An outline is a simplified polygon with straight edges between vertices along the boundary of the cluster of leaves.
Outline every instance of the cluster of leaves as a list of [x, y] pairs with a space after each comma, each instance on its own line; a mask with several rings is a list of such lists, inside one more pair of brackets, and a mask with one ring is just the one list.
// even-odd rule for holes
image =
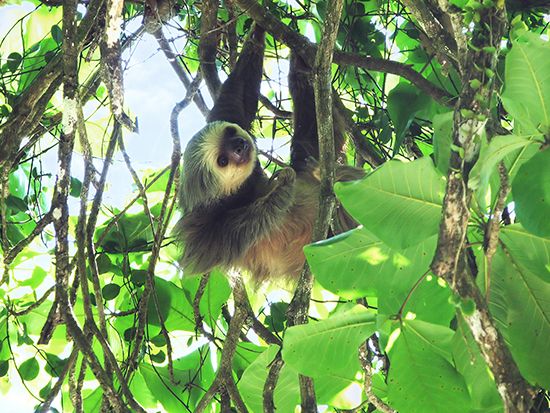
[[[500, 412], [504, 409], [494, 381], [461, 314], [472, 313], [472, 304], [454, 296], [447, 284], [428, 272], [436, 245], [452, 142], [453, 113], [406, 79], [350, 66], [336, 69], [333, 82], [358, 127], [382, 159], [391, 159], [360, 182], [336, 185], [337, 198], [362, 226], [304, 249], [317, 281], [312, 309], [316, 319], [305, 325], [286, 328], [287, 293], [282, 300], [267, 300], [259, 292], [251, 294], [251, 304], [263, 326], [283, 342], [269, 345], [252, 334], [238, 343], [232, 369], [241, 395], [251, 413], [263, 411], [263, 392], [269, 369], [281, 349], [284, 362], [273, 397], [279, 412], [292, 412], [300, 400], [298, 374], [313, 376], [318, 403], [333, 409], [370, 409], [363, 391], [365, 370], [371, 370], [373, 394], [399, 412]], [[480, 141], [481, 154], [469, 178], [474, 197], [468, 243], [479, 286], [523, 376], [534, 386], [550, 390], [550, 219], [550, 149], [550, 45], [539, 37], [548, 24], [541, 13], [523, 10], [512, 1], [515, 39], [508, 39], [496, 76], [505, 86], [490, 106], [505, 131]], [[73, 410], [74, 377], [81, 377], [84, 412], [100, 411], [104, 392], [81, 356], [70, 362], [66, 328], [60, 324], [47, 344], [37, 344], [50, 313], [55, 269], [51, 225], [41, 229], [38, 239], [26, 244], [51, 205], [52, 173], [40, 162], [59, 138], [59, 96], [54, 94], [9, 177], [9, 194], [3, 204], [2, 252], [4, 256], [22, 241], [25, 246], [8, 264], [9, 282], [0, 286], [0, 390], [9, 392], [9, 380], [18, 376], [38, 400], [46, 400], [61, 379], [63, 412]], [[193, 411], [214, 380], [224, 338], [228, 328], [231, 288], [225, 274], [213, 272], [204, 286], [200, 275], [181, 278], [175, 263], [176, 248], [167, 241], [154, 277], [155, 293], [149, 298], [144, 345], [140, 348], [139, 366], [128, 378], [131, 393], [144, 408], [173, 412]], [[101, 300], [106, 312], [110, 345], [118, 360], [127, 359], [140, 322], [135, 315], [147, 281], [155, 224], [167, 182], [167, 174], [160, 172], [143, 177], [151, 217], [139, 211], [145, 200], [136, 196], [130, 211], [103, 207], [94, 236]], [[439, 63], [402, 3], [391, 0], [348, 1], [337, 40], [340, 48], [360, 55], [402, 61], [454, 97], [461, 89], [459, 73]], [[40, 70], [59, 54], [61, 9], [37, 4], [35, 11], [17, 21], [0, 48], [0, 127], [11, 115]], [[296, 5], [271, 1], [268, 10], [287, 26], [319, 38], [327, 3], [321, 0]], [[504, 163], [512, 186], [496, 253], [489, 261], [485, 253], [487, 226], [499, 194], [498, 164]], [[191, 73], [197, 73], [200, 4], [181, 2], [175, 21], [188, 40], [183, 49], [184, 63]], [[230, 22], [239, 38], [247, 32], [251, 19], [225, 8], [217, 14], [223, 28], [218, 55], [223, 69], [230, 67]], [[289, 123], [261, 109], [261, 133], [274, 138], [288, 135]], [[86, 123], [91, 140], [100, 149], [110, 128], [106, 117], [91, 116]], [[94, 48], [79, 69], [84, 83], [94, 78], [99, 66]], [[475, 22], [477, 2], [451, 1]], [[83, 324], [83, 298], [75, 282], [75, 314]], [[143, 12], [142, 5], [127, 3], [124, 20], [129, 21]], [[268, 33], [268, 56], [279, 56], [281, 45]], [[275, 89], [266, 94], [277, 105], [285, 107], [284, 93]], [[100, 85], [89, 95], [104, 105], [105, 89]], [[81, 182], [72, 178], [71, 196], [80, 197]], [[97, 290], [90, 297], [97, 318]], [[92, 350], [101, 355], [100, 343], [93, 341]], [[71, 375], [64, 371], [72, 362]], [[219, 401], [212, 408], [220, 412]]]

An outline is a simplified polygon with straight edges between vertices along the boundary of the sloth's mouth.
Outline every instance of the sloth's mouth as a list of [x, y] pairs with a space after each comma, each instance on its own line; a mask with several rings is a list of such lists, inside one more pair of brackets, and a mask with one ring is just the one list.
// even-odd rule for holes
[[227, 153], [232, 162], [238, 165], [246, 163], [250, 160], [250, 156], [252, 147], [248, 140], [239, 136], [234, 136], [236, 137], [229, 138], [227, 144]]

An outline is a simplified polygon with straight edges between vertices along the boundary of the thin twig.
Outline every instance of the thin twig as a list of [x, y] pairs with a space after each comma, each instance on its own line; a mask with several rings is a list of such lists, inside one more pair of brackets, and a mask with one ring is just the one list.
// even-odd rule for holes
[[491, 283], [492, 260], [497, 249], [500, 229], [500, 223], [508, 194], [510, 190], [508, 179], [508, 171], [502, 160], [498, 166], [500, 186], [496, 203], [486, 228], [485, 235], [486, 278], [485, 279], [485, 293], [486, 301], [489, 302]]
[[395, 413], [395, 411], [374, 394], [372, 386], [372, 368], [371, 363], [368, 357], [368, 345], [366, 341], [360, 346], [359, 353], [359, 358], [363, 369], [364, 375], [364, 390], [367, 397], [368, 402], [370, 403], [377, 409], [384, 413]]
[[[154, 34], [161, 49], [180, 80], [183, 83], [188, 95], [191, 88], [192, 81], [191, 80], [178, 61], [177, 55], [173, 51], [163, 34], [161, 29]], [[199, 90], [195, 90], [192, 94], [193, 101], [197, 106], [205, 118], [208, 116], [209, 110]]]

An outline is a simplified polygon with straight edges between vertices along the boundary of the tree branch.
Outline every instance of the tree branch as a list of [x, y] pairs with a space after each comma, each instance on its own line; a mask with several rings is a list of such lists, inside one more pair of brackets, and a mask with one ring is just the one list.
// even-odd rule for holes
[[[249, 314], [244, 307], [236, 305], [234, 314], [231, 320], [228, 332], [225, 339], [220, 362], [220, 366], [213, 382], [208, 390], [196, 406], [195, 413], [201, 413], [205, 411], [214, 396], [219, 390], [221, 386], [225, 386], [232, 381], [232, 361], [238, 343], [241, 330]], [[248, 412], [239, 396], [235, 395], [232, 389], [228, 389], [233, 400], [239, 408], [238, 412]], [[237, 291], [243, 287], [242, 283], [238, 283], [234, 285], [234, 295], [242, 295], [242, 291]]]
[[[36, 119], [43, 114], [47, 104], [58, 88], [62, 78], [63, 70], [64, 55], [60, 52], [51, 61], [46, 64], [23, 94], [19, 96], [18, 101], [8, 119], [0, 128], [0, 170], [11, 170], [15, 156], [22, 141], [36, 125]], [[80, 52], [84, 46], [87, 39], [96, 22], [97, 16], [103, 4], [103, 0], [90, 1], [87, 12], [75, 34], [77, 40], [76, 49]]]
[[[457, 52], [457, 46], [452, 34], [452, 30], [450, 26], [450, 22], [444, 20], [446, 15], [437, 16], [425, 0], [400, 0], [418, 21], [420, 28], [424, 31], [423, 42], [424, 45], [429, 44], [429, 51], [436, 54], [440, 63], [445, 67], [450, 61], [455, 67], [458, 65]], [[438, 17], [441, 17], [441, 21]]]
[[137, 126], [124, 111], [124, 97], [123, 72], [121, 62], [121, 54], [120, 35], [122, 23], [123, 0], [106, 0], [106, 11], [105, 15], [106, 19], [103, 38], [100, 44], [103, 81], [107, 87], [111, 105], [111, 110], [117, 121], [133, 132], [137, 132]]
[[[343, 4], [343, 0], [334, 0], [327, 11], [321, 39], [315, 59], [313, 88], [314, 87], [317, 128], [319, 139], [320, 171], [321, 177], [319, 199], [319, 210], [313, 233], [313, 242], [326, 238], [336, 200], [333, 190], [335, 157], [334, 142], [334, 127], [332, 97], [332, 76], [331, 69], [335, 42], [338, 31]], [[289, 326], [307, 323], [307, 317], [311, 292], [313, 284], [313, 276], [306, 262], [299, 280], [295, 293], [288, 309]], [[317, 412], [317, 407], [313, 382], [311, 378], [300, 375], [301, 406], [303, 412]]]
[[[469, 208], [472, 194], [468, 187], [469, 172], [479, 156], [479, 140], [489, 116], [489, 106], [494, 86], [493, 77], [486, 74], [495, 72], [502, 37], [506, 23], [506, 12], [502, 1], [493, 6], [485, 6], [478, 10], [480, 20], [468, 35], [467, 48], [461, 57], [462, 83], [463, 87], [454, 114], [453, 142], [437, 248], [430, 268], [435, 274], [445, 279], [450, 287], [464, 300], [473, 301], [476, 309], [470, 314], [463, 314], [487, 364], [493, 375], [505, 407], [506, 412], [528, 412], [532, 397], [532, 391], [521, 375], [501, 334], [496, 328], [486, 303], [475, 283], [473, 276], [469, 273], [465, 249], [465, 240], [470, 213]], [[460, 28], [456, 28], [455, 39], [466, 34]]]
[[[161, 49], [175, 72], [187, 91], [188, 93], [192, 82], [189, 77], [180, 64], [177, 55], [173, 51], [160, 28], [154, 35]], [[208, 116], [209, 110], [199, 90], [192, 93], [194, 103], [195, 103], [205, 118]]]
[[[420, 89], [431, 96], [440, 103], [447, 105], [451, 105], [454, 101], [454, 97], [444, 90], [437, 87], [409, 66], [398, 62], [377, 58], [361, 56], [356, 54], [339, 51], [334, 51], [334, 62], [343, 65], [351, 65], [363, 68], [367, 70], [372, 70], [395, 74], [401, 76], [417, 86]], [[310, 66], [313, 66], [317, 47], [313, 44], [305, 37], [296, 32], [288, 26], [284, 24], [255, 0], [235, 0], [242, 10], [276, 38], [284, 43], [295, 52], [301, 56]]]

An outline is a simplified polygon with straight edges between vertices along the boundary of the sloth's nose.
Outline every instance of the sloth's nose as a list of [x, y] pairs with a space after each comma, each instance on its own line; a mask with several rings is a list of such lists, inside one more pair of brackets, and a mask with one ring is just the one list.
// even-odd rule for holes
[[236, 155], [241, 155], [245, 153], [246, 153], [250, 146], [249, 142], [245, 139], [237, 136], [237, 137], [232, 138], [230, 142], [231, 148]]

